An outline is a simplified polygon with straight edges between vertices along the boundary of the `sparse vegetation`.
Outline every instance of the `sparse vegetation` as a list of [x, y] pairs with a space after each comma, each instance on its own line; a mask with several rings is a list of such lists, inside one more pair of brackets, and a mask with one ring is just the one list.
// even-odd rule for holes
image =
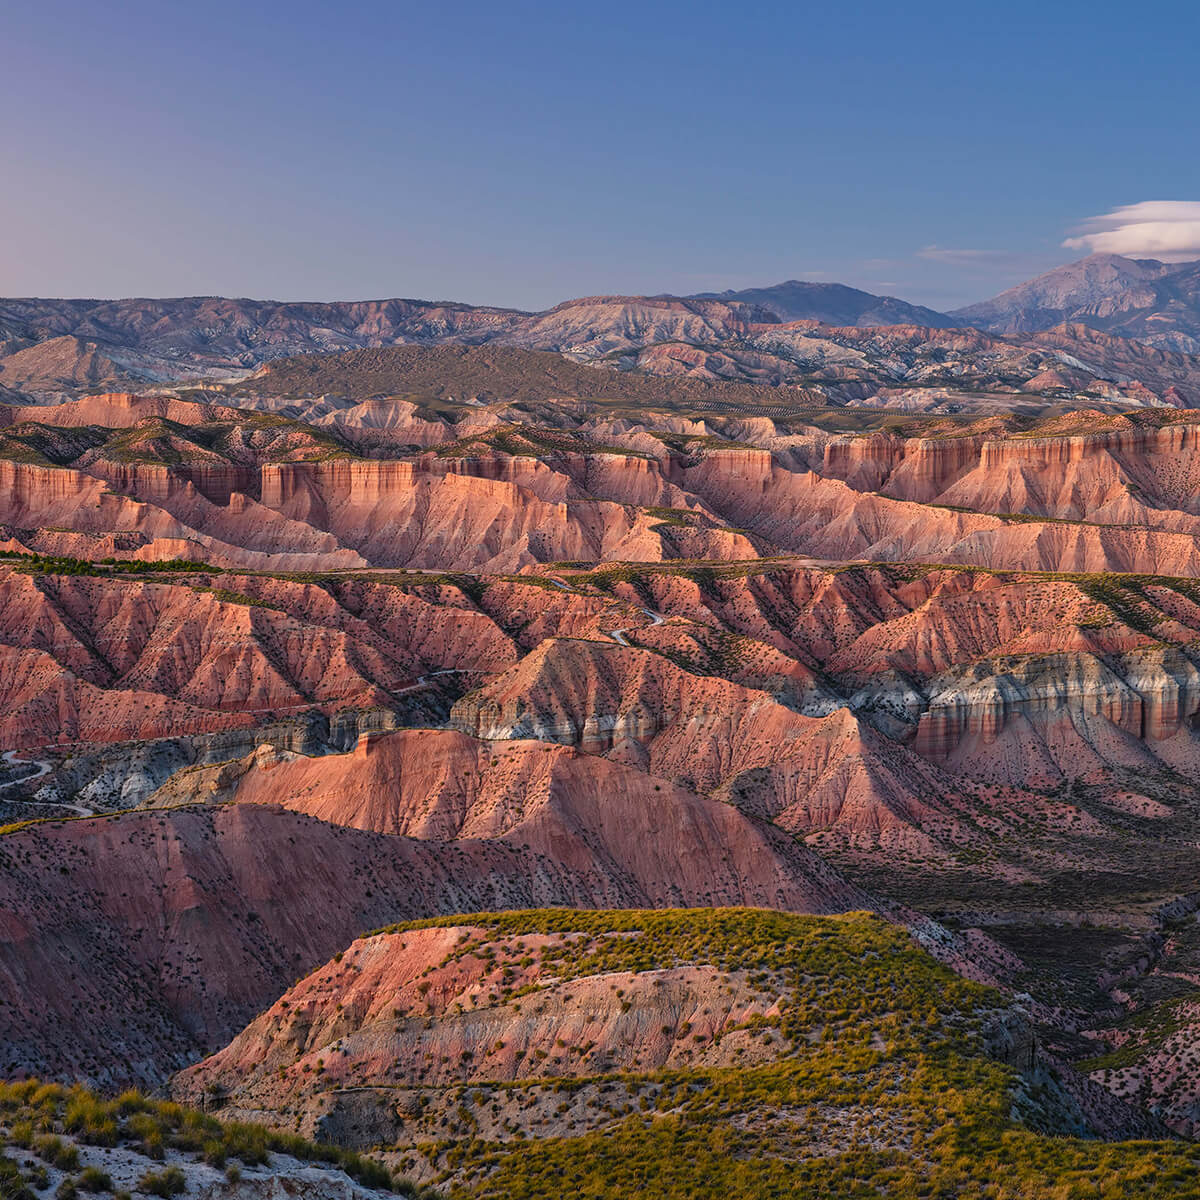
[[[988, 1031], [1006, 1007], [999, 996], [936, 965], [903, 930], [866, 914], [821, 919], [756, 909], [591, 912], [547, 910], [484, 914], [407, 923], [390, 932], [461, 925], [464, 933], [443, 964], [473, 958], [498, 968], [523, 953], [524, 939], [537, 935], [542, 975], [561, 981], [703, 963], [743, 977], [773, 1003], [773, 1014], [717, 1032], [716, 1040], [747, 1036], [771, 1050], [766, 1059], [742, 1066], [685, 1067], [647, 1073], [574, 1070], [558, 1078], [471, 1085], [458, 1091], [458, 1110], [444, 1109], [438, 1139], [416, 1147], [440, 1168], [439, 1184], [458, 1200], [540, 1200], [567, 1192], [596, 1200], [638, 1195], [694, 1200], [722, 1197], [843, 1196], [863, 1200], [916, 1200], [927, 1196], [972, 1200], [1059, 1200], [1063, 1197], [1167, 1197], [1200, 1187], [1200, 1163], [1186, 1144], [1166, 1141], [1109, 1143], [1042, 1134], [1014, 1116], [1020, 1110], [1037, 1128], [1055, 1123], [1054, 1102], [1039, 1084], [1028, 1090], [1013, 1069], [987, 1057]], [[479, 1134], [479, 1117], [501, 1097], [508, 1113], [542, 1113], [525, 1133], [500, 1142]], [[538, 1123], [573, 1112], [576, 1102], [593, 1114], [577, 1132], [538, 1134]], [[679, 1045], [702, 1046], [708, 1037], [685, 1020], [663, 1028]], [[536, 1004], [539, 989], [497, 992], [494, 1004]], [[552, 1053], [578, 1056], [584, 1049], [563, 1043]]]
[[[223, 1123], [212, 1116], [171, 1102], [153, 1099], [133, 1089], [108, 1100], [80, 1086], [68, 1087], [30, 1079], [0, 1084], [0, 1130], [0, 1141], [25, 1147], [44, 1162], [64, 1172], [78, 1172], [81, 1160], [75, 1143], [105, 1147], [128, 1146], [153, 1159], [161, 1160], [168, 1149], [210, 1162], [233, 1160], [245, 1167], [263, 1167], [277, 1153], [339, 1169], [368, 1188], [392, 1190], [393, 1173], [378, 1162], [341, 1147], [314, 1143], [301, 1137], [242, 1122]], [[140, 1190], [156, 1196], [172, 1196], [185, 1191], [184, 1176], [177, 1166], [147, 1171], [139, 1184]], [[89, 1166], [71, 1184], [84, 1192], [104, 1191], [105, 1171]], [[4, 1160], [0, 1158], [0, 1198], [10, 1200], [4, 1189]]]

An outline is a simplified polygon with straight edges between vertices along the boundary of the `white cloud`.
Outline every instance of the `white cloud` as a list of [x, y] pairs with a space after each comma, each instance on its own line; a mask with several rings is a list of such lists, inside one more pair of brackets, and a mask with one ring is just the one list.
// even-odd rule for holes
[[1152, 258], [1169, 262], [1181, 262], [1200, 258], [1200, 201], [1145, 201], [1114, 209], [1110, 214], [1091, 218], [1085, 222], [1079, 235], [1066, 239], [1062, 244], [1066, 248], [1097, 253], [1108, 253], [1137, 258]]

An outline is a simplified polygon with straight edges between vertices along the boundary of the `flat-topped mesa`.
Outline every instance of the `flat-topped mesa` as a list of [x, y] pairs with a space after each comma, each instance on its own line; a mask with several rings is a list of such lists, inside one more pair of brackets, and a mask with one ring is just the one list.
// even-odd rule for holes
[[98, 426], [105, 428], [129, 428], [148, 418], [160, 418], [183, 425], [198, 425], [215, 418], [230, 419], [242, 415], [238, 410], [225, 405], [181, 400], [173, 396], [119, 392], [88, 395], [74, 401], [51, 405], [0, 405], [0, 428], [26, 421], [66, 427]]

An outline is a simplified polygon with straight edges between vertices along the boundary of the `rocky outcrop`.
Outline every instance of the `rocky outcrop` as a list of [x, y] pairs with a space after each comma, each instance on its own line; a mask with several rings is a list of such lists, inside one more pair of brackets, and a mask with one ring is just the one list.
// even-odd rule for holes
[[[1016, 735], [1026, 747], [1015, 772], [1005, 772], [1011, 782], [1053, 783], [1065, 775], [1086, 775], [1120, 763], [1136, 770], [1152, 763], [1157, 755], [1177, 770], [1192, 770], [1200, 761], [1191, 736], [1200, 707], [1200, 669], [1181, 651], [1152, 651], [1107, 662], [1092, 655], [1059, 656], [1015, 663], [998, 672], [983, 664], [954, 680], [933, 682], [929, 707], [920, 717], [913, 748], [933, 760], [984, 769], [983, 758], [1004, 759], [1003, 749]], [[1033, 757], [1029, 751], [1035, 743], [1042, 749]]]
[[[541, 1139], [554, 1138], [558, 1147], [599, 1130], [622, 1136], [671, 1086], [683, 1086], [678, 1098], [701, 1092], [714, 1073], [732, 1090], [724, 1103], [710, 1106], [723, 1127], [751, 1129], [759, 1157], [781, 1151], [776, 1136], [786, 1131], [785, 1156], [805, 1145], [805, 1166], [845, 1151], [845, 1115], [863, 1112], [854, 1092], [784, 1105], [761, 1082], [790, 1063], [845, 1044], [849, 1024], [872, 1051], [854, 1084], [887, 1073], [889, 1112], [905, 1114], [913, 1093], [896, 1085], [912, 1071], [919, 1032], [886, 1040], [877, 1033], [880, 1012], [860, 1004], [863, 991], [920, 990], [933, 1010], [976, 1022], [983, 1033], [965, 1038], [960, 1057], [996, 1072], [988, 1057], [1009, 1065], [997, 1107], [1050, 1132], [1130, 1137], [1162, 1130], [1049, 1061], [1039, 1049], [1025, 1010], [987, 1003], [988, 993], [953, 984], [905, 936], [859, 914], [823, 922], [721, 909], [717, 914], [516, 914], [396, 928], [363, 938], [296, 985], [221, 1051], [172, 1079], [173, 1094], [184, 1099], [219, 1093], [231, 1114], [270, 1123], [289, 1118], [310, 1135], [335, 1137], [351, 1145], [387, 1144], [414, 1161], [461, 1173], [461, 1158], [444, 1150], [484, 1136], [500, 1153], [537, 1154]], [[799, 971], [781, 970], [770, 953], [784, 921], [804, 921], [821, 942], [804, 937], [788, 947]], [[897, 1121], [885, 1122], [874, 1146], [908, 1154], [916, 1143]], [[759, 943], [729, 960], [727, 934], [752, 929]], [[681, 945], [677, 930], [714, 921], [724, 928]], [[874, 934], [865, 947], [853, 934], [866, 928]]]

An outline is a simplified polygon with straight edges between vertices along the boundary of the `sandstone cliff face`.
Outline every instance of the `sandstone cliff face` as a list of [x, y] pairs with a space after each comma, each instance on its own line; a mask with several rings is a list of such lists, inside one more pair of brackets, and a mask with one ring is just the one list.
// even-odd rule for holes
[[775, 751], [779, 741], [797, 737], [814, 722], [774, 702], [770, 696], [713, 677], [700, 678], [682, 670], [663, 657], [597, 641], [558, 639], [541, 644], [512, 670], [456, 703], [451, 715], [451, 726], [484, 738], [534, 737], [612, 754], [616, 758], [708, 791], [729, 770], [754, 764]]
[[[1193, 744], [1194, 717], [1200, 709], [1200, 672], [1192, 659], [1179, 651], [1153, 651], [1109, 663], [1090, 655], [1065, 656], [1011, 664], [1001, 673], [991, 673], [985, 665], [955, 680], [944, 691], [935, 690], [928, 710], [921, 716], [913, 748], [936, 761], [947, 761], [1012, 782], [1052, 783], [1065, 776], [1088, 776], [1118, 762], [1136, 770], [1168, 762], [1173, 769], [1188, 773], [1197, 769], [1196, 748]], [[1025, 745], [1025, 755], [1011, 766], [1002, 766], [1014, 735]], [[1034, 745], [1040, 748], [1032, 759], [1029, 754]]]
[[337, 462], [317, 465], [264, 468], [262, 504], [294, 521], [328, 530], [371, 563], [505, 571], [543, 560], [621, 557], [620, 549], [628, 543], [629, 557], [662, 557], [661, 540], [649, 534], [649, 519], [631, 520], [622, 508], [590, 502], [546, 502], [533, 492], [503, 480], [429, 470], [418, 464]]

